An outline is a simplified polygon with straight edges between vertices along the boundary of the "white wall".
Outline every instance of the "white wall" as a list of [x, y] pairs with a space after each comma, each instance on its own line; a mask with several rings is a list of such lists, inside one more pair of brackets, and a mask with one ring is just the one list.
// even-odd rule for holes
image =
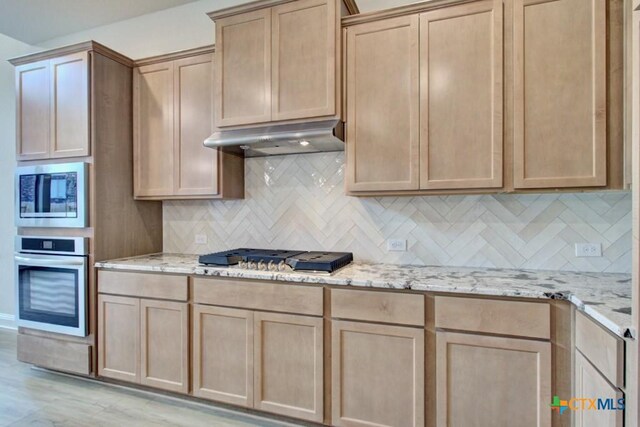
[[40, 45], [47, 48], [52, 48], [89, 40], [94, 40], [134, 59], [212, 44], [214, 40], [214, 24], [205, 13], [246, 2], [246, 0], [202, 0], [195, 2], [122, 21], [46, 41]]
[[6, 59], [24, 54], [37, 48], [0, 34], [0, 196], [0, 327], [12, 327], [14, 323], [14, 271], [13, 266], [14, 236], [16, 232], [14, 225], [14, 179], [15, 157], [15, 101], [14, 78], [14, 68]]

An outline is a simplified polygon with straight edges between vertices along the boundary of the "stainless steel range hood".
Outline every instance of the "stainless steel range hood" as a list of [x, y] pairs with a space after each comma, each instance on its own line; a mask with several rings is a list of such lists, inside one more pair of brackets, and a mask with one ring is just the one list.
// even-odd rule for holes
[[336, 151], [344, 151], [343, 123], [339, 120], [326, 120], [321, 121], [279, 125], [270, 125], [262, 127], [246, 128], [234, 130], [223, 130], [215, 133], [204, 141], [205, 146], [211, 148], [220, 148], [234, 152], [243, 152], [245, 157], [259, 157], [276, 155], [310, 153]]

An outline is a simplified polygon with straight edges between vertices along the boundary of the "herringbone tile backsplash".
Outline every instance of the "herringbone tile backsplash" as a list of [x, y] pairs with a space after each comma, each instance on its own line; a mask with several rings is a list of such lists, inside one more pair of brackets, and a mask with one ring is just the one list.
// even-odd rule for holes
[[[631, 196], [629, 192], [564, 193], [552, 194], [449, 196], [364, 198], [344, 196], [344, 156], [342, 152], [246, 159], [246, 199], [236, 201], [172, 201], [164, 203], [164, 248], [166, 252], [203, 253], [239, 247], [257, 247], [317, 250], [352, 251], [357, 260], [402, 264], [522, 268], [584, 271], [631, 272]], [[602, 243], [603, 257], [576, 258], [573, 245], [578, 242]], [[407, 252], [386, 252], [386, 240], [391, 238], [407, 239]], [[195, 244], [195, 234], [207, 235], [208, 244]]]

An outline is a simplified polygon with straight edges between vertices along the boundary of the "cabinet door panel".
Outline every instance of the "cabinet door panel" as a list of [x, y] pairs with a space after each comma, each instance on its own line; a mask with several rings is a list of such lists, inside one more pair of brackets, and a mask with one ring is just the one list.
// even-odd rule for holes
[[[580, 352], [576, 350], [575, 367], [575, 391], [574, 396], [581, 398], [591, 398], [612, 399], [616, 408], [618, 405], [618, 399], [624, 398], [624, 394], [618, 389], [610, 384]], [[605, 427], [623, 427], [624, 410], [580, 410], [574, 412], [576, 420], [576, 427], [588, 427], [592, 426]]]
[[333, 320], [332, 325], [332, 424], [338, 426], [424, 426], [424, 329]]
[[140, 301], [136, 298], [122, 297], [107, 295], [98, 295], [99, 350], [98, 357], [98, 375], [132, 382], [140, 383], [140, 331], [139, 327], [140, 313]]
[[273, 31], [272, 46], [272, 121], [331, 115], [335, 114], [336, 46], [336, 23], [335, 0], [302, 0], [277, 6], [272, 9], [272, 27]]
[[436, 332], [436, 387], [437, 425], [443, 427], [501, 426], [508, 427], [518, 420], [518, 426], [551, 426], [551, 346], [549, 342], [445, 332]]
[[519, 188], [569, 187], [606, 186], [606, 5], [604, 0], [515, 0], [514, 13], [514, 187]]
[[174, 115], [173, 62], [169, 62], [140, 67], [134, 70], [134, 144], [135, 196], [141, 197], [148, 196], [164, 196], [173, 194]]
[[265, 122], [271, 120], [271, 9], [265, 9], [221, 19], [216, 21], [216, 48], [215, 59], [216, 71], [215, 75], [216, 85], [216, 116], [215, 125], [218, 127]]
[[16, 117], [17, 159], [22, 160], [44, 159], [49, 157], [50, 107], [50, 70], [49, 59], [16, 67], [16, 91], [17, 113]]
[[51, 157], [61, 157], [88, 156], [90, 151], [89, 116], [89, 52], [82, 52], [57, 58], [51, 60], [51, 132]]
[[420, 27], [421, 116], [420, 125], [420, 188], [425, 189], [453, 189], [502, 187], [502, 2], [498, 0], [485, 0], [455, 7], [451, 7], [421, 14]]
[[419, 112], [418, 81], [418, 15], [352, 26], [347, 31], [347, 189], [351, 191], [400, 190], [416, 190], [419, 185], [419, 133], [418, 116]]
[[323, 416], [323, 319], [303, 316], [257, 312], [254, 315], [254, 384], [255, 388], [254, 407], [257, 409], [321, 423]]
[[243, 310], [209, 306], [193, 305], [193, 392], [195, 396], [248, 407], [253, 407], [253, 312]]
[[171, 391], [185, 393], [189, 391], [188, 347], [189, 343], [188, 328], [188, 303], [148, 300], [141, 300], [140, 304], [141, 316], [141, 383], [146, 385]]
[[174, 61], [175, 119], [175, 174], [174, 178], [176, 195], [214, 195], [218, 193], [218, 150], [204, 147], [203, 142], [213, 131], [213, 55], [209, 54]]

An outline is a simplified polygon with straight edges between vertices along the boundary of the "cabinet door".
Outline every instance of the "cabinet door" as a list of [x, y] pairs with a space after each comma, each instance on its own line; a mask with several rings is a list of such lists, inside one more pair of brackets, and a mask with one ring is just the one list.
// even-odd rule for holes
[[424, 329], [342, 321], [332, 321], [332, 424], [338, 426], [424, 426]]
[[213, 54], [209, 54], [177, 60], [174, 63], [175, 117], [175, 166], [174, 171], [175, 195], [185, 196], [194, 195], [214, 195], [218, 193], [218, 150], [204, 147], [203, 142], [213, 131]]
[[82, 156], [90, 155], [89, 114], [90, 99], [89, 94], [89, 52], [81, 52], [61, 57], [51, 59], [50, 64], [51, 105], [50, 134], [50, 156], [54, 158]]
[[189, 340], [188, 317], [188, 303], [150, 300], [142, 299], [140, 303], [141, 317], [140, 321], [141, 331], [141, 384], [176, 392], [189, 393], [189, 364], [188, 350]]
[[254, 408], [261, 410], [312, 421], [321, 422], [323, 418], [323, 319], [303, 316], [256, 312], [254, 318]]
[[436, 389], [437, 425], [443, 427], [503, 426], [509, 427], [514, 425], [514, 419], [521, 427], [534, 426], [539, 427], [551, 425], [551, 346], [550, 342], [445, 332], [436, 332]]
[[273, 7], [272, 13], [272, 121], [332, 115], [336, 113], [336, 2], [332, 0], [302, 0]]
[[519, 188], [569, 187], [606, 186], [606, 107], [606, 0], [514, 0], [514, 187]]
[[[610, 399], [613, 403], [613, 407], [618, 407], [618, 399], [624, 398], [624, 394], [618, 389], [609, 383], [583, 355], [579, 351], [575, 351], [575, 388], [574, 396], [581, 398], [591, 398]], [[624, 410], [576, 410], [574, 414], [576, 421], [576, 427], [588, 427], [592, 426], [605, 427], [622, 427]]]
[[49, 158], [50, 107], [49, 60], [45, 60], [16, 67], [16, 100], [17, 104], [16, 119], [16, 136], [17, 144], [16, 151], [18, 160], [31, 160]]
[[140, 67], [134, 70], [134, 159], [135, 197], [141, 197], [164, 196], [173, 194], [174, 154], [174, 98], [173, 62], [168, 62]]
[[140, 382], [140, 301], [136, 298], [113, 296], [100, 294], [98, 298], [98, 334], [99, 338], [98, 357], [98, 372], [100, 376], [138, 383]]
[[199, 397], [249, 407], [253, 407], [253, 312], [245, 310], [234, 309], [210, 306], [193, 305], [193, 395]]
[[419, 185], [419, 129], [418, 120], [419, 108], [418, 85], [418, 15], [413, 15], [353, 26], [347, 30], [347, 83], [347, 191], [417, 190]]
[[216, 83], [215, 102], [215, 125], [219, 127], [266, 122], [271, 119], [271, 9], [264, 9], [216, 20], [215, 79]]
[[456, 189], [502, 187], [502, 83], [502, 0], [485, 0], [423, 13], [420, 18], [420, 188], [425, 189]]

